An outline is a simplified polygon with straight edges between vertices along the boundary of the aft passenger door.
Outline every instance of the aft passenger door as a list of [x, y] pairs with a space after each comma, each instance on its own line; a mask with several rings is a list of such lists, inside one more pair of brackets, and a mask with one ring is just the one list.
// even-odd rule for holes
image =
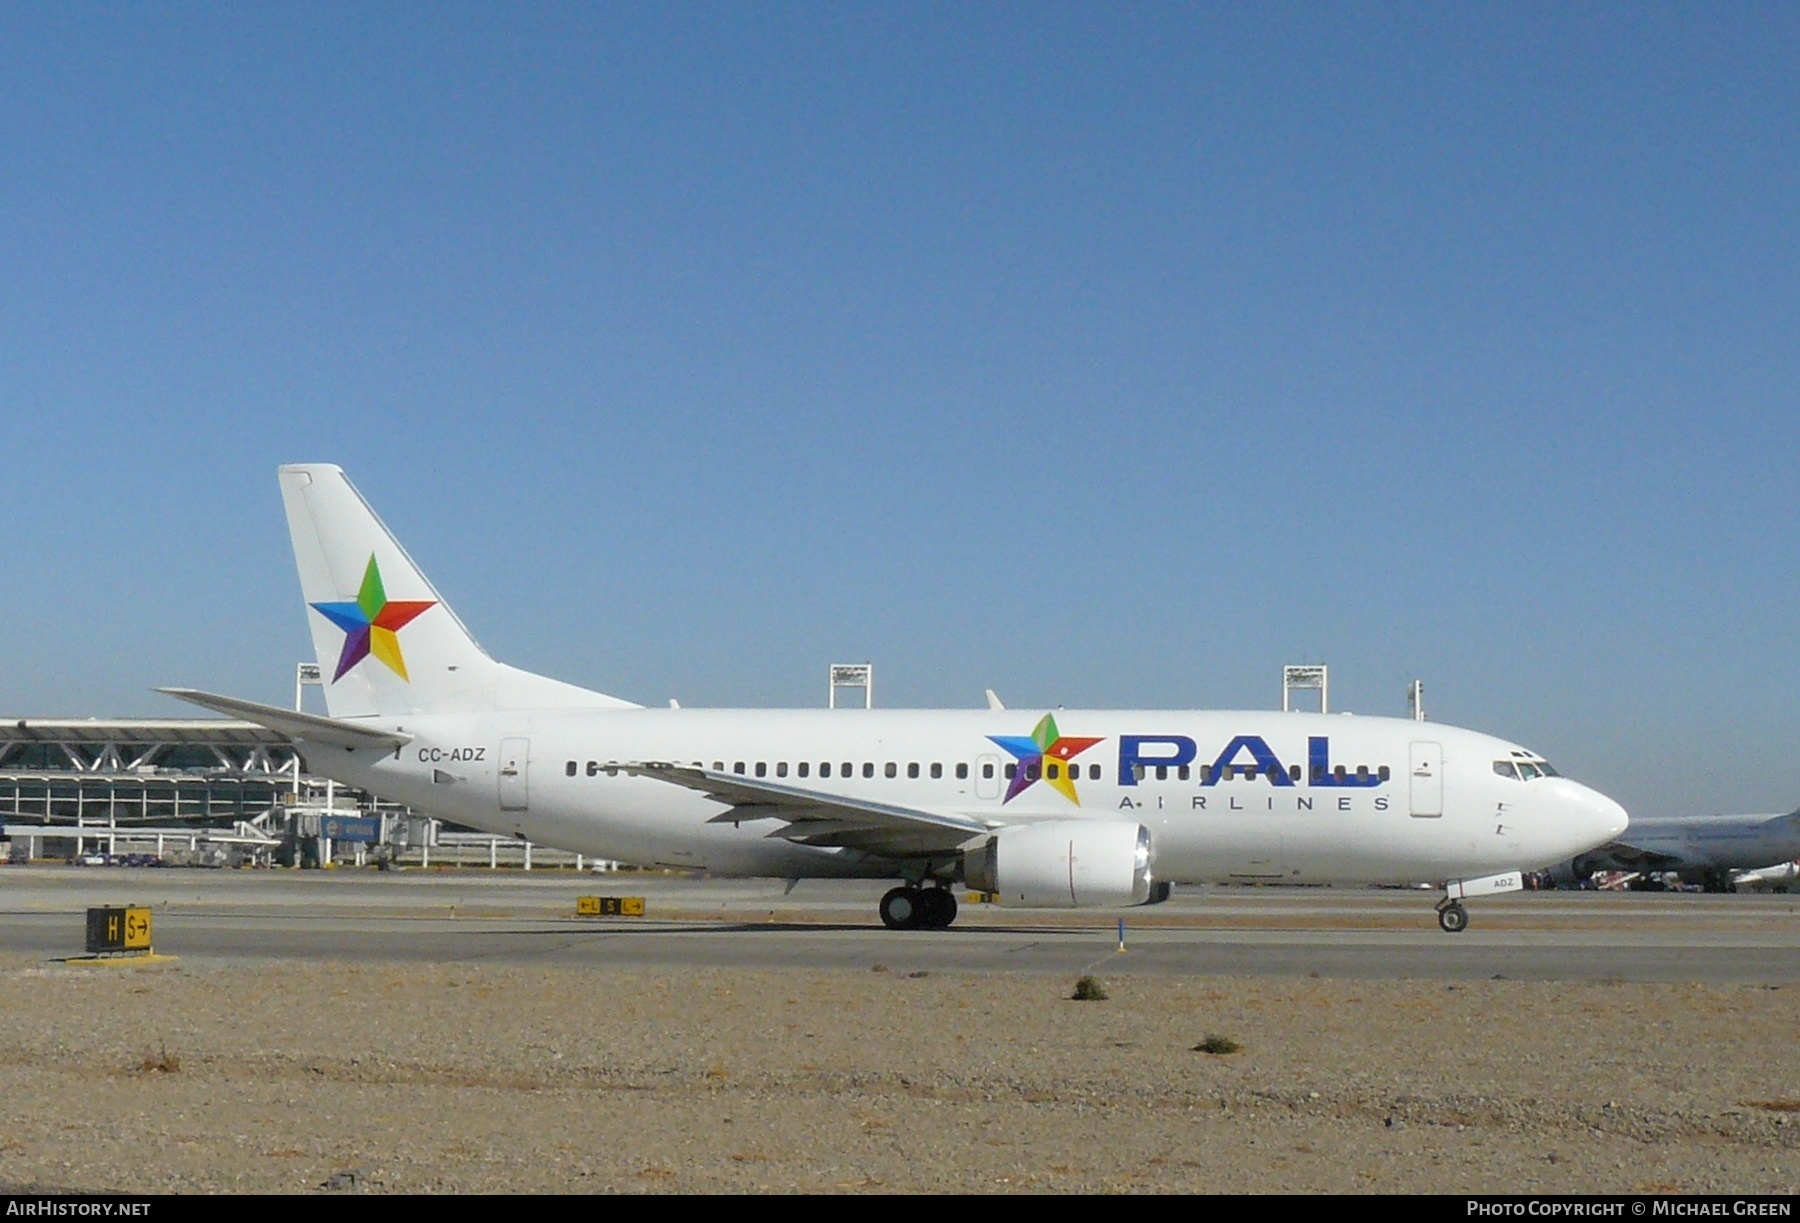
[[529, 740], [525, 738], [507, 738], [502, 740], [498, 774], [498, 795], [500, 808], [504, 811], [523, 811], [528, 809]]
[[1411, 815], [1416, 818], [1440, 818], [1443, 813], [1443, 766], [1441, 744], [1433, 742], [1413, 742], [1411, 746], [1410, 766], [1409, 770]]

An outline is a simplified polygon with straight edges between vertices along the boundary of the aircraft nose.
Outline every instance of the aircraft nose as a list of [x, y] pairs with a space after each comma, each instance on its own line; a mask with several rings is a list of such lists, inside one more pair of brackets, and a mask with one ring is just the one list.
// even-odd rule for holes
[[1608, 841], [1616, 840], [1626, 832], [1630, 822], [1629, 815], [1621, 804], [1600, 794], [1603, 817], [1606, 823]]
[[1630, 822], [1625, 809], [1618, 803], [1600, 792], [1566, 778], [1553, 778], [1539, 783], [1545, 798], [1555, 798], [1540, 809], [1548, 819], [1544, 828], [1545, 838], [1537, 847], [1546, 860], [1567, 860], [1616, 840], [1624, 833]]
[[1628, 812], [1617, 802], [1595, 790], [1581, 785], [1579, 795], [1582, 822], [1584, 826], [1591, 830], [1595, 846], [1616, 840], [1623, 835], [1630, 823]]

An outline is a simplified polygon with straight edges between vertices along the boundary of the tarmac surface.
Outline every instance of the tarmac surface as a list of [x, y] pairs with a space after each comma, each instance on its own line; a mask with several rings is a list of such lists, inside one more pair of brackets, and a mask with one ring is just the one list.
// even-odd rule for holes
[[[1318, 976], [1363, 979], [1800, 983], [1800, 896], [1525, 892], [1473, 902], [1469, 930], [1450, 936], [1436, 927], [1433, 892], [1367, 889], [1182, 888], [1164, 905], [1128, 910], [1067, 913], [965, 904], [953, 929], [935, 932], [892, 932], [881, 928], [874, 909], [886, 883], [853, 881], [706, 880], [659, 874], [578, 875], [570, 871], [374, 870], [285, 871], [90, 868], [38, 865], [0, 870], [0, 951], [48, 958], [81, 953], [86, 907], [131, 903], [153, 907], [156, 951], [201, 962], [307, 961], [597, 966], [868, 969], [878, 964], [917, 969], [1068, 974], [1100, 965], [1112, 976]], [[581, 895], [643, 896], [643, 918], [576, 918], [575, 901]], [[1122, 916], [1127, 954], [1117, 953]]]

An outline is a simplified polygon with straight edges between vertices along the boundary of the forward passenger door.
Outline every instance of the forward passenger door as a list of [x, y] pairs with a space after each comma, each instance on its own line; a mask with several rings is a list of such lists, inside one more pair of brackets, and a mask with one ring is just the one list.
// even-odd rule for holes
[[1443, 813], [1443, 765], [1441, 744], [1433, 742], [1413, 742], [1411, 746], [1409, 775], [1411, 815], [1416, 818], [1440, 818]]

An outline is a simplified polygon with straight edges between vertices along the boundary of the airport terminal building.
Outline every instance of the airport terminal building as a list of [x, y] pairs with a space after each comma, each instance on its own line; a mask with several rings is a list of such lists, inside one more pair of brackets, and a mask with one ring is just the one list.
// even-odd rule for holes
[[567, 856], [515, 839], [462, 829], [308, 773], [287, 736], [249, 722], [225, 719], [54, 719], [10, 717], [0, 723], [0, 862], [54, 858], [96, 864], [157, 862], [180, 865], [310, 865], [398, 861], [479, 866], [560, 864]]
[[0, 809], [9, 824], [25, 822], [79, 825], [186, 823], [209, 827], [262, 817], [295, 790], [295, 752], [286, 737], [250, 723], [215, 719], [59, 720], [17, 718], [0, 725]]

